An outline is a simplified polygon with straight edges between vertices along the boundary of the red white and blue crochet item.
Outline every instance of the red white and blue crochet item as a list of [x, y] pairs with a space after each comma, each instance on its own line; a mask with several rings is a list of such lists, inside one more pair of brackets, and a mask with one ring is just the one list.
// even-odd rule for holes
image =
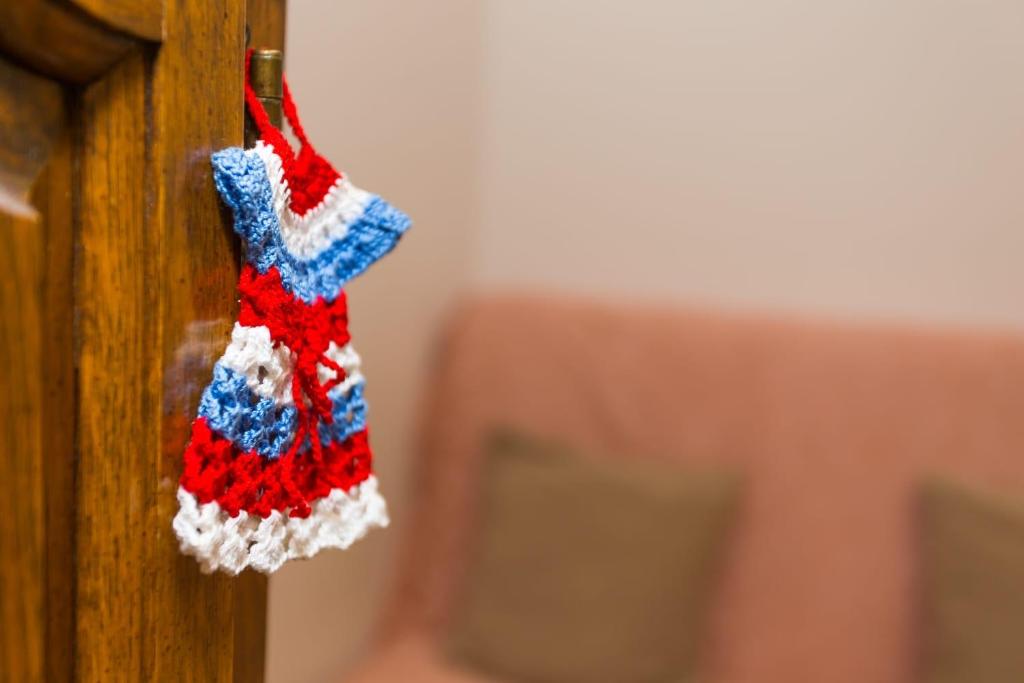
[[323, 548], [346, 548], [372, 528], [388, 525], [387, 507], [377, 488], [368, 441], [360, 359], [350, 341], [344, 285], [392, 249], [409, 226], [409, 218], [377, 196], [355, 187], [308, 144], [286, 84], [283, 108], [300, 147], [296, 155], [280, 131], [272, 125], [254, 92], [247, 86], [246, 101], [261, 137], [253, 149], [230, 148], [212, 154], [215, 184], [234, 214], [234, 228], [245, 244], [245, 259], [238, 286], [242, 307], [228, 347], [213, 369], [213, 379], [203, 394], [185, 454], [178, 495], [179, 509], [173, 524], [183, 552], [195, 556], [205, 572], [220, 570], [235, 574], [249, 567], [269, 574], [289, 559], [310, 557]]

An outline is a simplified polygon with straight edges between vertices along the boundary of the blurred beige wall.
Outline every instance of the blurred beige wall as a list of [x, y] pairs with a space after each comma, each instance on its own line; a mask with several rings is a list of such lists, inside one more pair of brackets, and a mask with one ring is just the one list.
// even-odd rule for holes
[[486, 94], [483, 143], [481, 256], [475, 278], [489, 285], [523, 284], [845, 313], [1024, 323], [1024, 52], [1024, 4], [1016, 0], [829, 0], [636, 0], [490, 0], [486, 20]]
[[[290, 2], [287, 60], [290, 79], [313, 140], [360, 184], [395, 199], [417, 222], [401, 248], [351, 287], [352, 331], [366, 362], [379, 473], [400, 527], [408, 499], [408, 464], [415, 453], [411, 424], [438, 322], [457, 292], [466, 287], [551, 287], [630, 297], [641, 296], [834, 313], [1024, 325], [1024, 95], [1024, 4], [1011, 0], [833, 0], [699, 0], [347, 0]], [[368, 538], [352, 550], [288, 566], [271, 580], [269, 683], [332, 681], [359, 656], [382, 597], [400, 528]]]

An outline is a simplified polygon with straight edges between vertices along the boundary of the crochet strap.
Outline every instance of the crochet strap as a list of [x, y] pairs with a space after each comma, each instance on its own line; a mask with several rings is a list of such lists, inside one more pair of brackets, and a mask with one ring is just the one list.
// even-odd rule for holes
[[[295, 153], [282, 133], [271, 121], [260, 99], [253, 88], [250, 81], [251, 67], [251, 61], [254, 50], [250, 48], [246, 52], [245, 67], [245, 99], [250, 114], [260, 134], [260, 138], [271, 144], [287, 165], [291, 164], [295, 157]], [[286, 79], [282, 75], [283, 95], [283, 111], [286, 119], [295, 136], [301, 144], [300, 153], [302, 148], [309, 148], [312, 152], [312, 146], [302, 126]]]
[[283, 112], [295, 136], [299, 140], [303, 147], [313, 147], [308, 139], [300, 122], [298, 114], [285, 76], [282, 76], [283, 94]]

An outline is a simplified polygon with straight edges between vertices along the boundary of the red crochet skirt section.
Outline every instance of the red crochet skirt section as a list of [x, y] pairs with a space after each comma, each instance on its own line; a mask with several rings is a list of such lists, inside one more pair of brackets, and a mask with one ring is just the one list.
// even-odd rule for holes
[[284, 288], [278, 268], [272, 267], [262, 274], [250, 264], [246, 264], [241, 271], [238, 287], [241, 303], [239, 323], [245, 326], [267, 326], [273, 341], [283, 343], [297, 353], [306, 348], [318, 355], [325, 352], [331, 340], [341, 347], [349, 342], [347, 299], [345, 292], [341, 290], [330, 304], [319, 298], [314, 304], [306, 303]]
[[[283, 163], [284, 175], [290, 191], [289, 207], [295, 214], [302, 216], [322, 202], [328, 193], [338, 182], [341, 176], [329, 162], [308, 146], [304, 146], [295, 158], [292, 164]], [[279, 148], [283, 143], [283, 138], [277, 139], [265, 139], [281, 157]]]
[[184, 455], [184, 471], [179, 483], [203, 504], [215, 501], [234, 518], [242, 510], [265, 518], [274, 510], [289, 512], [291, 517], [307, 517], [310, 513], [309, 503], [326, 496], [334, 489], [346, 491], [366, 480], [372, 474], [372, 458], [366, 430], [360, 432], [341, 442], [323, 446], [321, 459], [317, 461], [312, 450], [296, 454], [286, 454], [277, 459], [265, 459], [255, 452], [243, 453], [231, 442], [210, 429], [204, 418], [200, 417], [193, 423], [190, 443]]

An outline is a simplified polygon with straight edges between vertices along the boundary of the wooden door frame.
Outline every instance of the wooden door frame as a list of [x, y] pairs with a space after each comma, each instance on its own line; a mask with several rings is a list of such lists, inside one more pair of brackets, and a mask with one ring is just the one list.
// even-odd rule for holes
[[250, 573], [235, 578], [201, 575], [195, 562], [179, 554], [171, 527], [182, 451], [200, 394], [226, 341], [237, 309], [238, 244], [212, 185], [208, 154], [218, 148], [241, 144], [243, 132], [242, 64], [247, 20], [254, 46], [283, 48], [285, 0], [0, 0], [0, 269], [0, 362], [8, 372], [0, 403], [0, 681], [262, 681], [265, 635], [266, 579]]

